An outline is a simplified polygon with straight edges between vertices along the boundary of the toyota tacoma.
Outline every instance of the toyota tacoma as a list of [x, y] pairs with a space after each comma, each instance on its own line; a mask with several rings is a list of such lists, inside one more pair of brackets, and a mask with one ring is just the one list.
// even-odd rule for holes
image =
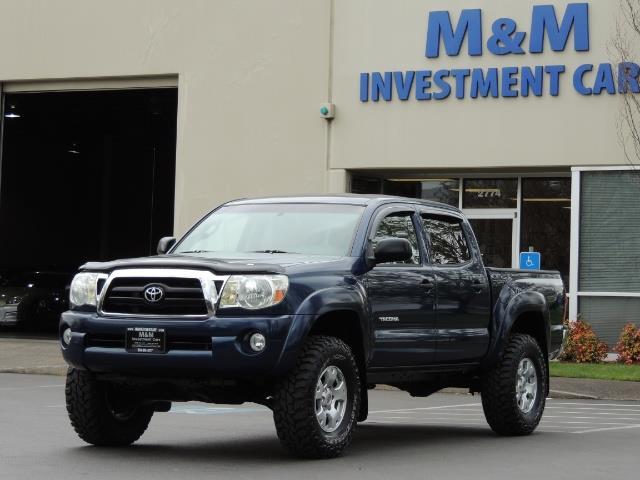
[[59, 331], [62, 353], [69, 366], [66, 385], [66, 404], [72, 426], [83, 441], [100, 446], [125, 446], [140, 439], [155, 412], [169, 411], [173, 402], [197, 401], [226, 404], [258, 403], [271, 408], [278, 437], [286, 449], [301, 457], [324, 458], [340, 455], [350, 443], [355, 426], [368, 418], [368, 390], [379, 384], [391, 385], [418, 397], [426, 397], [446, 387], [461, 387], [480, 393], [486, 420], [497, 434], [515, 436], [532, 433], [541, 419], [549, 386], [548, 362], [561, 350], [563, 335], [564, 288], [559, 272], [485, 268], [471, 225], [459, 210], [438, 203], [394, 197], [345, 195], [251, 199], [228, 202], [209, 213], [179, 240], [169, 237], [159, 240], [158, 256], [84, 264], [70, 285], [70, 309], [62, 314]]

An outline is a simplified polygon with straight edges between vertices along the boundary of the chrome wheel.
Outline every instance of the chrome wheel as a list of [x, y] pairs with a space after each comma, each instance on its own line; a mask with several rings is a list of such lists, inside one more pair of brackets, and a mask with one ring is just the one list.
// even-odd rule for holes
[[322, 430], [328, 433], [336, 431], [340, 426], [344, 418], [346, 409], [348, 396], [347, 385], [344, 375], [341, 370], [337, 367], [330, 365], [322, 371], [317, 381], [315, 397], [315, 411], [317, 420]]
[[516, 399], [518, 407], [522, 413], [529, 413], [533, 408], [537, 399], [538, 385], [536, 369], [533, 361], [528, 358], [524, 358], [519, 363], [517, 372], [516, 389]]

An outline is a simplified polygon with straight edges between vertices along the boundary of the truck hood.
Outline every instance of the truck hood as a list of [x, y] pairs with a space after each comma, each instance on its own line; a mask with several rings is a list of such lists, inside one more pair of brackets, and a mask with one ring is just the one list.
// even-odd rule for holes
[[320, 256], [296, 254], [275, 254], [253, 253], [231, 256], [213, 252], [208, 253], [173, 255], [174, 254], [118, 260], [107, 262], [89, 262], [80, 267], [80, 271], [109, 272], [117, 269], [132, 268], [180, 268], [206, 270], [222, 274], [247, 273], [285, 273], [289, 268], [302, 265], [322, 264], [339, 261], [343, 257], [329, 256]]

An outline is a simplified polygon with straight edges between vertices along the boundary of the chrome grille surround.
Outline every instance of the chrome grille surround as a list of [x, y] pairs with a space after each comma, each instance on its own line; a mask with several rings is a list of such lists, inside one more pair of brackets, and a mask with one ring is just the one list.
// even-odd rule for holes
[[[219, 276], [209, 271], [171, 268], [133, 268], [115, 270], [107, 275], [100, 275], [99, 280], [104, 278], [104, 283], [98, 295], [97, 302], [97, 311], [100, 316], [108, 317], [143, 318], [178, 318], [203, 319], [214, 315], [217, 307], [221, 292], [230, 275]], [[127, 278], [148, 278], [150, 283], [161, 283], [163, 279], [197, 279], [201, 286], [207, 313], [195, 315], [191, 314], [170, 314], [128, 313], [124, 312], [106, 311], [102, 308], [112, 283], [116, 279], [125, 279]], [[218, 290], [216, 283], [220, 286]]]

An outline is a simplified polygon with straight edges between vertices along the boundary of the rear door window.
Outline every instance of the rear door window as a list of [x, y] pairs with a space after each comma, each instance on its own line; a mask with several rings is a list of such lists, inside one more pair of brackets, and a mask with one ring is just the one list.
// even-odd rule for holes
[[455, 265], [467, 263], [471, 260], [471, 255], [469, 247], [464, 231], [461, 219], [454, 217], [445, 215], [425, 214], [421, 214], [426, 235], [430, 241], [431, 251], [431, 263], [438, 265]]

